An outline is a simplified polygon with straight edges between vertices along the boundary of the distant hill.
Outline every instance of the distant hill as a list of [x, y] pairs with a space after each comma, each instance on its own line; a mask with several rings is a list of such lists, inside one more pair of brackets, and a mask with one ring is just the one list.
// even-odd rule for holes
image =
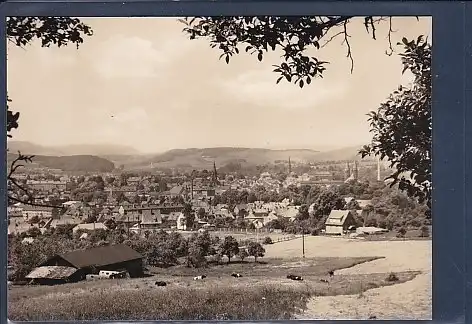
[[[106, 159], [100, 157], [89, 155], [54, 156], [35, 155], [32, 163], [25, 164], [27, 168], [41, 167], [45, 167], [53, 169], [60, 169], [64, 171], [83, 172], [109, 172], [113, 171], [115, 167], [114, 163]], [[7, 157], [9, 165], [17, 156], [17, 154], [9, 153]]]
[[20, 151], [24, 154], [59, 156], [82, 155], [94, 155], [98, 156], [113, 155], [138, 155], [141, 153], [134, 149], [134, 148], [122, 145], [95, 144], [73, 145], [54, 147], [44, 146], [26, 141], [8, 141], [8, 148], [11, 153]]
[[354, 146], [338, 149], [320, 152], [315, 155], [312, 161], [332, 161], [355, 160], [361, 160], [361, 157], [358, 153], [362, 146]]
[[294, 162], [300, 161], [311, 162], [352, 160], [359, 160], [362, 158], [357, 154], [361, 146], [357, 146], [321, 152], [309, 149], [296, 149], [278, 150], [254, 148], [241, 148], [223, 147], [196, 149], [198, 148], [180, 149], [171, 150], [148, 158], [143, 156], [138, 159], [133, 159], [122, 160], [122, 164], [131, 169], [147, 168], [151, 166], [159, 168], [170, 168], [174, 167], [193, 168], [199, 169], [204, 168], [211, 168], [214, 160], [219, 167], [227, 164], [231, 162], [236, 162], [245, 165], [258, 165], [280, 161], [288, 161], [289, 157]]

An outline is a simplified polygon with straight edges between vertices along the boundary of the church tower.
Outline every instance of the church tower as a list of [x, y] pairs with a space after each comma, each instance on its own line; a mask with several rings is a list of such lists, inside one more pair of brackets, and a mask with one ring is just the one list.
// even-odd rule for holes
[[289, 167], [289, 176], [291, 174], [292, 170], [291, 161], [290, 156], [288, 161]]
[[351, 171], [349, 162], [348, 161], [346, 166], [345, 173], [345, 178], [348, 179], [351, 175]]
[[215, 185], [215, 187], [218, 183], [218, 179], [216, 166], [216, 162], [214, 160], [213, 173], [213, 185]]
[[358, 180], [358, 162], [356, 161], [354, 161], [354, 168], [353, 175], [355, 180]]

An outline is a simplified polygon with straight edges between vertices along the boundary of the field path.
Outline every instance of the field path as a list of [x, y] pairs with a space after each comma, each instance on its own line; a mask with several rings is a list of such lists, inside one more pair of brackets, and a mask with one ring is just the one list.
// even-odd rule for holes
[[[423, 272], [411, 281], [391, 286], [372, 289], [366, 292], [361, 296], [357, 295], [316, 297], [311, 299], [304, 314], [298, 316], [297, 319], [367, 319], [371, 316], [375, 316], [379, 319], [393, 319], [397, 320], [416, 319], [430, 320], [432, 316], [432, 262], [432, 242], [427, 240], [423, 241], [369, 241], [322, 237], [305, 237], [305, 252], [307, 257], [352, 257], [383, 256], [384, 258], [365, 263], [346, 269], [338, 270], [336, 274], [357, 274], [384, 273], [406, 271], [419, 271]], [[266, 247], [268, 257], [290, 257], [301, 256], [302, 239], [287, 242]]]

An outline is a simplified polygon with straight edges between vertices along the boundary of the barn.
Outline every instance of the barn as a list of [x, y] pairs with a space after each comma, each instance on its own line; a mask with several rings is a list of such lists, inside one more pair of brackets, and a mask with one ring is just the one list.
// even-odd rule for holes
[[356, 221], [351, 211], [347, 210], [332, 210], [330, 214], [325, 223], [325, 233], [329, 235], [342, 235], [346, 233], [350, 228], [356, 227]]
[[87, 274], [98, 274], [100, 270], [107, 271], [127, 271], [131, 277], [138, 277], [143, 275], [143, 257], [137, 252], [131, 248], [122, 244], [92, 248], [84, 250], [78, 250], [63, 254], [53, 256], [41, 264], [30, 273], [27, 278], [35, 282], [45, 284], [57, 284], [69, 282], [74, 282], [85, 279]]

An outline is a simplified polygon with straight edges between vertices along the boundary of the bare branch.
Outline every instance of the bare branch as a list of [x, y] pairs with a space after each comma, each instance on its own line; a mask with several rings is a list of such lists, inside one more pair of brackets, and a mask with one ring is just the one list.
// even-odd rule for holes
[[340, 35], [341, 35], [345, 32], [343, 31], [341, 31], [337, 33], [324, 42], [320, 47], [321, 48], [323, 48], [331, 42]]
[[21, 199], [9, 195], [8, 198], [9, 199], [14, 201], [20, 203], [27, 205], [38, 207], [45, 207], [54, 208], [58, 208], [62, 209], [64, 207], [60, 205], [50, 205], [42, 203], [36, 203], [29, 201], [25, 201]]
[[387, 37], [389, 45], [389, 49], [387, 50], [386, 51], [386, 55], [391, 56], [394, 52], [393, 46], [392, 45], [391, 34], [395, 32], [392, 28], [392, 17], [389, 17], [389, 29]]
[[347, 32], [347, 22], [349, 21], [345, 21], [343, 25], [344, 33], [344, 39], [343, 44], [346, 44], [347, 48], [347, 57], [350, 59], [351, 63], [351, 67], [350, 72], [353, 73], [354, 66], [354, 62], [353, 59], [350, 45], [349, 40], [348, 40], [350, 36], [349, 35]]

